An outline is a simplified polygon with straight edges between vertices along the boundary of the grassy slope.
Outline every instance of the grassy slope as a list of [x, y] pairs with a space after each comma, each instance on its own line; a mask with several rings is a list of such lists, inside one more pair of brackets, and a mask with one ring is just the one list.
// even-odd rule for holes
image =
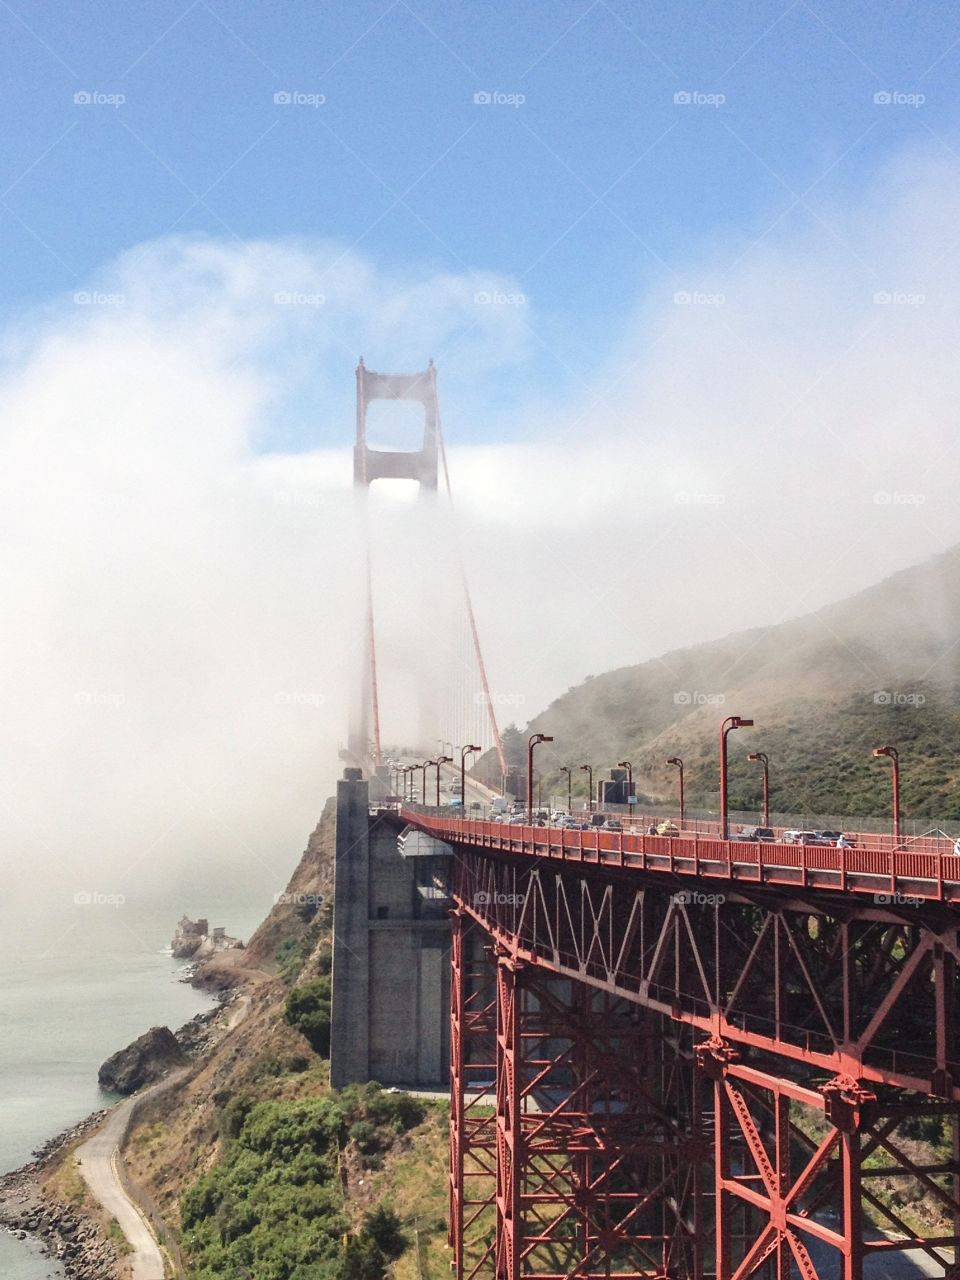
[[[134, 1178], [149, 1192], [169, 1223], [178, 1226], [180, 1201], [187, 1188], [216, 1165], [224, 1150], [223, 1111], [230, 1100], [242, 1095], [265, 1101], [320, 1097], [329, 1091], [328, 1063], [313, 1053], [302, 1036], [283, 1021], [283, 1008], [292, 981], [303, 982], [315, 976], [331, 937], [322, 910], [312, 924], [304, 921], [295, 903], [282, 902], [274, 906], [243, 954], [245, 969], [234, 971], [230, 978], [243, 983], [250, 1005], [248, 1014], [202, 1062], [174, 1095], [143, 1115], [127, 1143], [127, 1161]], [[413, 1232], [420, 1227], [420, 1262], [428, 1264], [423, 1274], [439, 1276], [445, 1271], [446, 1105], [428, 1105], [426, 1119], [416, 1130], [399, 1136], [372, 1162], [351, 1141], [343, 1151], [340, 1166], [344, 1216], [357, 1228], [365, 1212], [386, 1200], [401, 1216], [411, 1244], [393, 1267], [400, 1280], [418, 1275]], [[330, 801], [287, 890], [287, 894], [332, 897], [336, 812]]]
[[772, 808], [781, 812], [885, 814], [889, 805], [889, 766], [870, 757], [872, 747], [888, 741], [899, 745], [903, 759], [903, 803], [907, 815], [960, 819], [960, 761], [954, 748], [960, 737], [960, 644], [960, 549], [955, 549], [838, 604], [778, 626], [746, 632], [601, 675], [573, 688], [532, 721], [530, 728], [555, 735], [552, 752], [538, 757], [550, 789], [560, 795], [566, 786], [558, 765], [592, 762], [598, 777], [621, 758], [632, 759], [637, 792], [665, 802], [674, 796], [675, 774], [663, 761], [676, 753], [686, 760], [689, 802], [715, 806], [718, 783], [716, 734], [723, 715], [734, 713], [755, 719], [758, 727], [731, 740], [732, 807], [754, 808], [760, 803], [759, 769], [742, 760], [747, 751], [765, 751], [771, 756]]

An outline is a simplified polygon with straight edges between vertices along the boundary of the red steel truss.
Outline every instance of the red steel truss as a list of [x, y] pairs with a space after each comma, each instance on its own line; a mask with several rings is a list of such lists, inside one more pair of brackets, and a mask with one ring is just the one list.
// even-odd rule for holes
[[[454, 845], [451, 1118], [451, 1239], [457, 1278], [583, 1277], [746, 1280], [884, 1280], [887, 1275], [960, 1275], [960, 1054], [956, 1046], [960, 917], [945, 903], [872, 902], [859, 895], [734, 883], [725, 886], [621, 868], [514, 857], [460, 843]], [[887, 1270], [894, 1254], [906, 1254], [903, 1271]]]
[[529, 1275], [551, 1278], [597, 1273], [632, 1280], [675, 1272], [702, 1274], [703, 1225], [697, 1211], [690, 1218], [681, 1207], [700, 1205], [699, 1172], [709, 1146], [700, 1123], [699, 1074], [694, 1071], [690, 1038], [683, 1028], [661, 1028], [662, 1020], [628, 1001], [519, 961], [494, 944], [464, 911], [454, 912], [454, 969], [451, 1134], [451, 1237], [459, 1276], [493, 1275], [502, 1280]]

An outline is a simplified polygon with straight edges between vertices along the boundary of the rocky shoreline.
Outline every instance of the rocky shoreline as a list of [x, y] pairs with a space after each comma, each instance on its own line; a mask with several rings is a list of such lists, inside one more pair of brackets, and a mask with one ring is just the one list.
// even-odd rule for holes
[[96, 1129], [108, 1112], [101, 1109], [47, 1142], [35, 1151], [33, 1160], [19, 1169], [0, 1176], [0, 1227], [24, 1240], [28, 1235], [38, 1240], [45, 1255], [62, 1264], [67, 1280], [116, 1280], [121, 1259], [114, 1244], [103, 1239], [97, 1223], [73, 1206], [53, 1199], [44, 1193], [42, 1185], [44, 1178], [64, 1148], [86, 1137]]
[[[44, 1254], [62, 1265], [67, 1280], [117, 1280], [123, 1260], [119, 1249], [103, 1236], [98, 1223], [89, 1213], [52, 1197], [43, 1185], [65, 1149], [90, 1136], [109, 1112], [102, 1108], [50, 1139], [34, 1151], [32, 1160], [18, 1169], [0, 1175], [0, 1229], [23, 1239], [31, 1237], [38, 1241]], [[196, 1015], [175, 1033], [182, 1050], [191, 1060], [200, 1057], [218, 1038], [216, 1023], [230, 994], [221, 992], [216, 1006]]]

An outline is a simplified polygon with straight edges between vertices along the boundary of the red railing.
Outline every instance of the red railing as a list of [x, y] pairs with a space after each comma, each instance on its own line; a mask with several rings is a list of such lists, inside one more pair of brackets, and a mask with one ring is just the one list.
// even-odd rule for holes
[[950, 851], [894, 851], [883, 847], [855, 848], [732, 841], [687, 832], [676, 837], [650, 836], [638, 832], [504, 824], [478, 819], [452, 817], [405, 804], [399, 814], [408, 823], [447, 841], [457, 841], [504, 853], [719, 880], [752, 882], [872, 895], [880, 904], [910, 906], [921, 901], [960, 901], [960, 857]]

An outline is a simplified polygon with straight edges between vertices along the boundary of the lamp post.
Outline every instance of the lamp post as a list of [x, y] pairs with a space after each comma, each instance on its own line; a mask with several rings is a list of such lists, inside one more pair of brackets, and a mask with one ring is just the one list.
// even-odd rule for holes
[[762, 825], [765, 827], [769, 826], [769, 760], [767, 754], [762, 752], [755, 752], [747, 755], [747, 761], [761, 763], [763, 772], [763, 812]]
[[435, 762], [436, 770], [436, 806], [440, 808], [440, 773], [442, 764], [452, 762], [452, 757], [444, 755], [440, 755]]
[[677, 767], [679, 778], [679, 825], [682, 830], [684, 823], [684, 764], [682, 758], [678, 757], [672, 757], [667, 759], [666, 764]]
[[467, 745], [461, 748], [460, 773], [460, 793], [461, 806], [465, 813], [465, 759], [468, 754], [482, 751], [482, 747], [475, 745]]
[[627, 771], [627, 776], [629, 816], [633, 816], [633, 804], [630, 799], [633, 795], [633, 784], [632, 763], [626, 760], [618, 762], [618, 768], [625, 768]]
[[572, 772], [570, 767], [566, 766], [562, 766], [560, 772], [567, 774], [568, 784], [568, 813], [572, 813]]
[[532, 823], [533, 813], [533, 752], [536, 745], [545, 742], [550, 742], [554, 740], [552, 736], [541, 733], [535, 733], [528, 738], [527, 751], [527, 801], [528, 821]]
[[589, 789], [588, 796], [588, 808], [590, 812], [593, 812], [594, 803], [593, 798], [593, 767], [589, 764], [580, 764], [579, 769], [588, 773], [588, 785]]
[[421, 799], [422, 803], [426, 808], [427, 802], [426, 784], [427, 786], [426, 773], [427, 769], [434, 766], [436, 762], [432, 760], [427, 760], [419, 767], [422, 773], [421, 788]]
[[899, 842], [901, 831], [900, 789], [899, 760], [898, 748], [888, 745], [883, 745], [873, 750], [873, 757], [887, 757], [891, 760], [892, 770], [893, 816], [893, 832], [895, 840]]
[[720, 731], [720, 814], [721, 838], [726, 841], [729, 837], [727, 811], [728, 798], [727, 793], [727, 736], [731, 731], [741, 728], [753, 727], [755, 721], [737, 716], [728, 716], [723, 720]]

